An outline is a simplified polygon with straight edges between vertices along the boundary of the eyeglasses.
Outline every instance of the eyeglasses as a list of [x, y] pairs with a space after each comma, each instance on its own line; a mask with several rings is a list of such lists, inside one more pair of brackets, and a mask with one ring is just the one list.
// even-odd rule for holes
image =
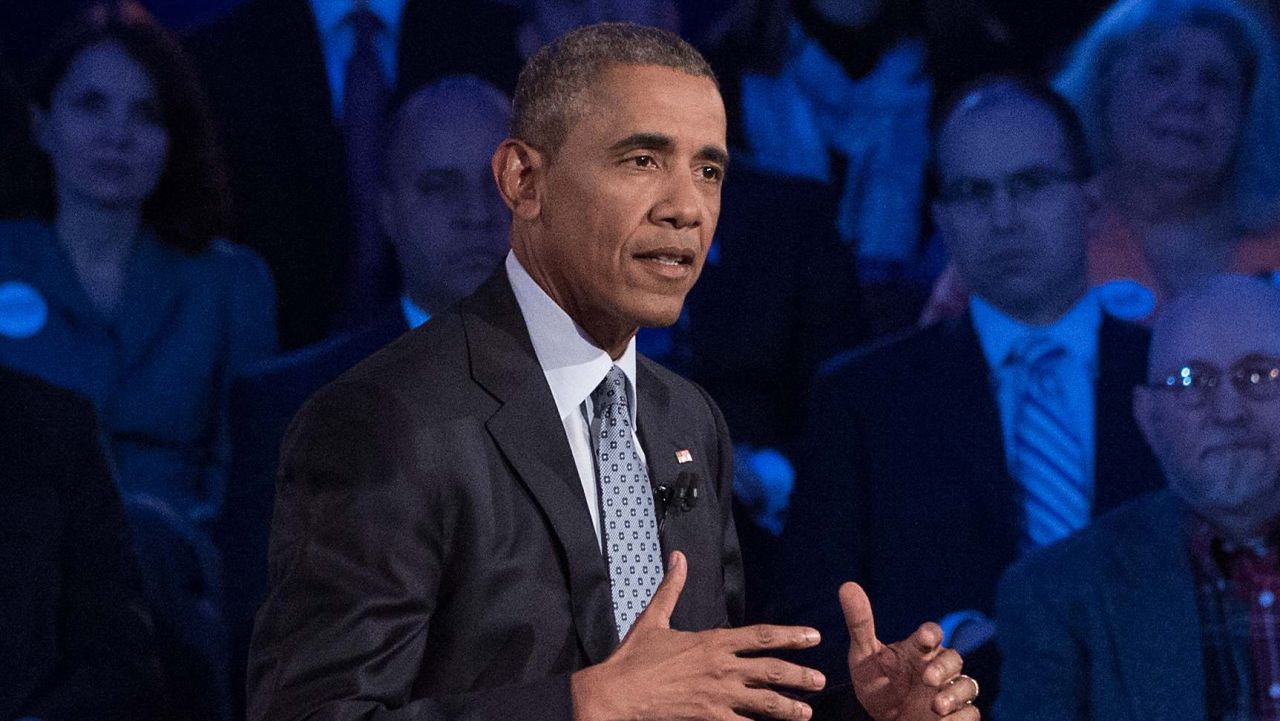
[[1228, 379], [1240, 395], [1252, 401], [1264, 402], [1280, 398], [1280, 358], [1257, 355], [1252, 355], [1242, 358], [1225, 371], [1211, 364], [1193, 361], [1169, 373], [1162, 379], [1146, 384], [1150, 388], [1167, 392], [1184, 408], [1198, 408], [1206, 404], [1212, 391], [1218, 387], [1224, 378]]
[[990, 210], [996, 197], [998, 189], [1003, 187], [1010, 201], [1024, 207], [1032, 205], [1050, 197], [1049, 191], [1063, 184], [1080, 182], [1078, 174], [1045, 167], [1033, 167], [1009, 175], [999, 180], [971, 178], [961, 178], [945, 185], [940, 190], [939, 201], [961, 211], [976, 213]]

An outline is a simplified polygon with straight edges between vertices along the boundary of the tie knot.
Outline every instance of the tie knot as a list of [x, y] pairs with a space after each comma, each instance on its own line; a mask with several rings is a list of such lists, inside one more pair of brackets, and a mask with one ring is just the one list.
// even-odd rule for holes
[[1056, 340], [1048, 336], [1040, 334], [1032, 334], [1023, 339], [1010, 354], [1009, 361], [1021, 366], [1030, 373], [1037, 374], [1050, 372], [1066, 357], [1066, 349]]
[[362, 3], [358, 3], [356, 8], [345, 16], [343, 23], [350, 26], [354, 31], [357, 44], [370, 42], [385, 30], [385, 24], [379, 16]]
[[591, 394], [594, 413], [598, 416], [602, 416], [609, 407], [627, 407], [626, 376], [619, 366], [613, 364], [605, 377]]

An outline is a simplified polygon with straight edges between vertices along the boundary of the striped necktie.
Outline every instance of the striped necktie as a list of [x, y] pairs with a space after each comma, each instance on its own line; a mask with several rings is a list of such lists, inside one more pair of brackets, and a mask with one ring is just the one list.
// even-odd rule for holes
[[1087, 477], [1085, 454], [1080, 434], [1070, 423], [1069, 408], [1062, 377], [1062, 366], [1067, 354], [1060, 344], [1044, 335], [1030, 335], [1009, 357], [1021, 372], [1014, 417], [1013, 448], [1011, 471], [1023, 490], [1024, 523], [1022, 540], [1024, 550], [1046, 545], [1066, 536], [1085, 525], [1089, 519], [1091, 503], [1091, 485]]

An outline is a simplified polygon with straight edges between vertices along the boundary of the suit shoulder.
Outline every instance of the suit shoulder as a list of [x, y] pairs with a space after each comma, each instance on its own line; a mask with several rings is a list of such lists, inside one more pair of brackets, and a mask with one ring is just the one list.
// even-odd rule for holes
[[939, 362], [946, 362], [949, 350], [957, 346], [959, 329], [955, 326], [958, 321], [944, 321], [922, 328], [911, 329], [840, 353], [827, 360], [820, 368], [817, 377], [821, 382], [841, 385], [848, 382], [890, 378], [918, 373], [920, 368]]
[[1150, 329], [1139, 324], [1124, 320], [1108, 315], [1104, 315], [1100, 336], [1103, 343], [1110, 343], [1120, 348], [1138, 350], [1145, 353], [1150, 343], [1151, 337]]
[[1169, 521], [1177, 516], [1177, 502], [1169, 492], [1162, 490], [1143, 495], [1100, 516], [1079, 532], [1051, 545], [1033, 551], [1013, 565], [1005, 575], [1001, 585], [1006, 591], [1011, 587], [1054, 588], [1056, 593], [1068, 594], [1083, 590], [1098, 581], [1103, 567], [1099, 560], [1112, 551], [1167, 538]]

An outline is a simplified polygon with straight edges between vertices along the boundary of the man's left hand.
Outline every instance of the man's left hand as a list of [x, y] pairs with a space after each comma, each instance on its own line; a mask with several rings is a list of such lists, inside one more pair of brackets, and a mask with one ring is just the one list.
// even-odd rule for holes
[[849, 669], [855, 692], [864, 709], [877, 721], [930, 721], [936, 719], [951, 721], [978, 721], [979, 713], [972, 703], [979, 691], [975, 679], [960, 674], [964, 661], [956, 651], [941, 647], [942, 631], [935, 623], [925, 623], [907, 639], [886, 645], [877, 640], [871, 606], [863, 589], [855, 583], [844, 583], [838, 592], [850, 636]]

